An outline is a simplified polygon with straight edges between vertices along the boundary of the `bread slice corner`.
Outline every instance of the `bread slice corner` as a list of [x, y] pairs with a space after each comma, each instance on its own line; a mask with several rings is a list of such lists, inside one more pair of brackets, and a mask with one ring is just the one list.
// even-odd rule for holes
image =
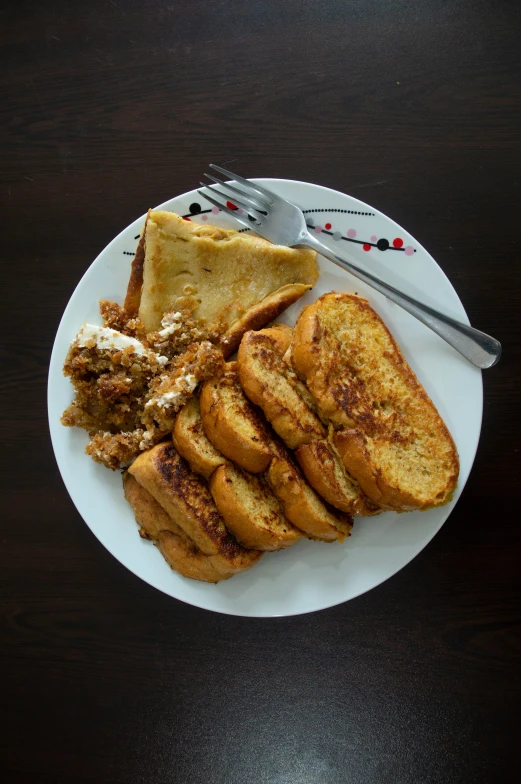
[[144, 538], [154, 542], [171, 568], [183, 576], [188, 578], [206, 582], [215, 583], [232, 575], [223, 575], [212, 563], [209, 557], [204, 555], [181, 527], [176, 524], [148, 491], [140, 485], [132, 475], [126, 472], [123, 479], [125, 497], [134, 511], [136, 521], [140, 527], [140, 535]]

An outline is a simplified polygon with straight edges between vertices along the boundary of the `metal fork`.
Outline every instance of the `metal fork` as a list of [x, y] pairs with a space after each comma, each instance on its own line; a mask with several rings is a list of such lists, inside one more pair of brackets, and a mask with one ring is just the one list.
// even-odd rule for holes
[[[250, 181], [214, 164], [209, 164], [213, 170], [230, 179], [233, 183], [223, 181], [211, 174], [204, 175], [215, 184], [211, 186], [201, 182], [205, 192], [198, 191], [200, 195], [248, 228], [252, 229], [266, 239], [276, 244], [290, 246], [307, 246], [321, 254], [400, 306], [436, 333], [473, 364], [482, 369], [494, 366], [499, 360], [501, 353], [501, 344], [494, 338], [448, 316], [402, 292], [354, 264], [349, 260], [336, 254], [308, 231], [305, 218], [300, 208], [257, 183]], [[245, 212], [231, 209], [226, 205], [228, 201]], [[217, 200], [216, 195], [222, 197], [223, 201]]]

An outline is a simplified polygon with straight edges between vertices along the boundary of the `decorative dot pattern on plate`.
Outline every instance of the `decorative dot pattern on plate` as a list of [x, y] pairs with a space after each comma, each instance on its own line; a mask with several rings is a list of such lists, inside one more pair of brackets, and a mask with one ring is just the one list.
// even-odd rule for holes
[[[373, 247], [382, 252], [390, 250], [403, 252], [407, 256], [412, 256], [416, 251], [412, 245], [404, 246], [404, 240], [399, 237], [394, 238], [391, 243], [387, 238], [379, 238], [374, 234], [370, 236], [370, 241], [362, 239], [357, 239], [357, 230], [351, 227], [347, 229], [344, 236], [340, 230], [333, 230], [333, 223], [329, 221], [315, 225], [313, 218], [307, 218], [307, 227], [319, 234], [323, 233], [330, 236], [337, 242], [341, 240], [352, 242], [361, 245], [364, 251], [369, 252]], [[207, 221], [209, 213], [216, 215], [222, 210], [215, 206], [203, 209], [199, 202], [194, 202], [189, 205], [189, 212], [181, 216], [187, 220], [199, 215], [203, 221]], [[374, 213], [361, 211], [320, 208], [302, 210], [306, 216], [312, 213], [346, 213], [368, 217], [375, 217]], [[244, 210], [238, 207], [228, 200], [227, 207], [239, 214], [244, 214]], [[133, 251], [122, 251], [126, 255], [134, 255]], [[239, 233], [250, 231], [246, 228], [240, 228]], [[248, 215], [248, 219], [252, 222], [256, 221], [253, 216]], [[138, 234], [135, 239], [140, 239]]]

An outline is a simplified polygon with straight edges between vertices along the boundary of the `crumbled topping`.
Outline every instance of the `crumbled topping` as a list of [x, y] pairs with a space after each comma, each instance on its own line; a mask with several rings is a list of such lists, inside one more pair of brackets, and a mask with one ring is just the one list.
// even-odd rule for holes
[[154, 433], [139, 428], [133, 431], [116, 433], [104, 432], [99, 432], [93, 435], [86, 449], [86, 453], [90, 455], [94, 461], [114, 470], [123, 469], [133, 461], [141, 451], [148, 449], [164, 437], [165, 433], [158, 431]]
[[114, 302], [105, 300], [101, 300], [99, 304], [100, 308], [100, 312], [104, 326], [119, 331], [128, 336], [135, 337], [141, 341], [146, 340], [146, 331], [142, 322], [137, 318], [130, 318], [125, 308]]
[[152, 418], [160, 428], [171, 429], [177, 412], [188, 400], [192, 395], [199, 382], [215, 375], [224, 363], [221, 351], [208, 341], [193, 344], [171, 364], [170, 373], [165, 377], [160, 377], [153, 380], [150, 386], [150, 395], [145, 405], [146, 419]]
[[178, 310], [164, 315], [160, 331], [146, 335], [139, 319], [130, 319], [123, 308], [115, 303], [103, 301], [99, 304], [104, 326], [84, 325], [71, 345], [64, 366], [64, 374], [70, 377], [75, 390], [75, 399], [62, 415], [62, 423], [67, 426], [78, 426], [88, 431], [90, 439], [86, 452], [95, 460], [114, 470], [127, 466], [141, 452], [156, 444], [172, 429], [176, 413], [192, 395], [199, 382], [214, 375], [225, 362], [218, 344], [222, 331], [215, 327], [209, 328], [196, 322], [187, 310]]
[[79, 347], [86, 348], [95, 348], [112, 352], [126, 352], [130, 354], [136, 354], [139, 356], [146, 356], [152, 364], [166, 365], [169, 362], [167, 357], [159, 355], [145, 347], [141, 342], [118, 331], [107, 327], [102, 327], [85, 323], [80, 330], [75, 341]]
[[162, 329], [147, 336], [149, 343], [154, 350], [171, 358], [183, 352], [192, 344], [207, 341], [213, 344], [218, 344], [224, 329], [218, 325], [203, 325], [193, 318], [189, 309], [185, 308], [177, 311], [168, 312], [163, 316], [161, 324]]

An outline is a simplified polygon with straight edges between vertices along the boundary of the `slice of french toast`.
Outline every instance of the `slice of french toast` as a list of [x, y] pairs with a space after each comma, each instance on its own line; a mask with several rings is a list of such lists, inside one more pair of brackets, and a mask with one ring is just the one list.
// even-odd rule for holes
[[272, 447], [274, 456], [265, 475], [266, 480], [272, 491], [281, 503], [286, 518], [309, 538], [329, 542], [341, 540], [350, 535], [352, 527], [352, 519], [349, 515], [328, 504], [318, 496], [310, 486], [290, 455], [289, 451], [279, 444], [273, 443]]
[[173, 442], [177, 451], [188, 463], [193, 471], [208, 479], [215, 469], [226, 461], [225, 457], [216, 448], [208, 438], [204, 430], [200, 412], [199, 399], [195, 394], [179, 412], [175, 421], [172, 436]]
[[241, 547], [229, 548], [223, 553], [215, 555], [205, 555], [185, 532], [165, 511], [149, 492], [129, 473], [125, 472], [123, 479], [125, 497], [134, 510], [136, 521], [140, 526], [140, 536], [153, 541], [171, 567], [183, 576], [197, 580], [215, 583], [233, 576], [249, 569], [259, 560], [260, 554], [256, 557], [255, 552]]
[[[179, 415], [173, 433], [174, 444], [179, 446], [178, 450], [188, 461], [194, 470], [208, 477], [218, 465], [224, 462], [223, 456], [254, 473], [265, 471], [271, 459], [269, 442], [273, 434], [258, 408], [254, 406], [244, 394], [238, 375], [238, 366], [236, 362], [228, 362], [220, 375], [204, 384], [202, 394], [204, 417], [204, 423], [197, 400], [191, 400]], [[281, 355], [290, 347], [293, 331], [286, 324], [276, 324], [259, 332], [270, 336]]]
[[333, 422], [336, 429], [334, 442], [348, 473], [358, 481], [366, 495], [376, 504], [400, 511], [423, 509], [448, 503], [458, 482], [459, 462], [454, 441], [434, 405], [414, 374], [386, 326], [366, 300], [351, 294], [333, 292], [323, 296], [302, 311], [295, 327], [292, 345], [292, 359], [295, 369], [308, 386], [322, 414]]
[[203, 384], [200, 397], [200, 408], [204, 431], [212, 443], [221, 453], [244, 469], [253, 473], [259, 473], [266, 470], [271, 460], [271, 454], [266, 426], [258, 412], [244, 394], [239, 381], [237, 362], [228, 362], [221, 373]]
[[319, 417], [316, 404], [310, 392], [291, 367], [292, 359], [291, 349], [285, 341], [277, 341], [269, 328], [258, 333], [250, 332], [245, 335], [241, 343], [238, 358], [241, 383], [249, 397], [261, 407], [277, 432], [289, 448], [296, 448], [296, 456], [310, 485], [330, 504], [341, 511], [357, 515], [373, 514], [377, 511], [364, 495], [359, 485], [348, 476], [332, 446], [328, 444], [326, 427]]
[[249, 399], [261, 408], [276, 432], [290, 448], [294, 449], [301, 445], [325, 437], [327, 433], [325, 426], [310, 404], [309, 392], [284, 360], [276, 340], [265, 332], [250, 331], [245, 334], [239, 347], [238, 356], [239, 377], [241, 385]]
[[247, 472], [230, 462], [217, 468], [210, 478], [210, 489], [217, 508], [222, 515], [229, 529], [244, 547], [270, 551], [278, 550], [291, 546], [302, 538], [302, 533], [290, 523], [284, 515], [280, 504], [262, 477]]
[[171, 442], [162, 442], [138, 457], [128, 470], [141, 486], [147, 490], [166, 512], [184, 531], [203, 554], [210, 556], [221, 556], [231, 565], [251, 559], [252, 565], [259, 559], [260, 553], [247, 554], [227, 529], [223, 519], [216, 507], [205, 480], [191, 471], [187, 463], [179, 455]]
[[231, 575], [223, 576], [213, 565], [211, 561], [212, 556], [206, 556], [197, 547], [180, 526], [174, 522], [149, 492], [142, 487], [132, 475], [126, 472], [123, 479], [125, 497], [133, 509], [136, 521], [140, 527], [140, 535], [144, 538], [152, 540], [156, 545], [170, 566], [182, 576], [201, 581], [215, 583]]

